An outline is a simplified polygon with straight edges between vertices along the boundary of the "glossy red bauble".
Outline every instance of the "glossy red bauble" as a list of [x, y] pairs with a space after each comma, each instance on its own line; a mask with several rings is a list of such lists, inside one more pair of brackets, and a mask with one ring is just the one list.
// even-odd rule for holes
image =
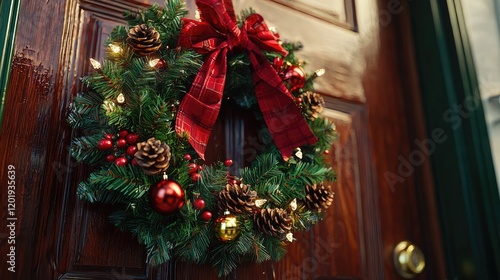
[[189, 174], [193, 174], [193, 173], [197, 172], [198, 168], [197, 164], [193, 163], [189, 163], [191, 164], [188, 164], [188, 172]]
[[132, 134], [128, 134], [126, 137], [126, 142], [130, 145], [137, 143], [137, 142], [139, 138], [139, 136], [137, 134], [133, 133]]
[[116, 161], [114, 161], [117, 166], [123, 166], [127, 164], [128, 162], [127, 158], [125, 157], [119, 157], [114, 160]]
[[113, 162], [115, 160], [115, 156], [113, 155], [108, 155], [107, 154], [106, 159], [108, 162]]
[[306, 76], [304, 71], [301, 67], [297, 66], [290, 66], [285, 70], [283, 78], [283, 81], [289, 85], [291, 91], [297, 90], [303, 87], [305, 84], [306, 79], [305, 78]]
[[150, 203], [154, 210], [162, 214], [169, 214], [174, 213], [178, 211], [183, 207], [184, 203], [184, 191], [180, 185], [176, 181], [170, 180], [162, 180], [150, 188]]
[[210, 211], [204, 211], [201, 216], [204, 221], [208, 221], [211, 220], [213, 215], [212, 214]]
[[232, 165], [233, 163], [234, 162], [230, 159], [226, 159], [224, 163], [225, 166], [228, 167]]
[[125, 139], [118, 139], [116, 142], [118, 148], [125, 148], [127, 145], [127, 143]]
[[126, 153], [128, 154], [126, 155], [133, 156], [134, 156], [137, 151], [137, 147], [135, 146], [129, 146], [127, 149]]
[[279, 72], [281, 71], [284, 64], [284, 59], [281, 57], [278, 57], [274, 58], [273, 62], [273, 66], [276, 71]]
[[119, 136], [119, 138], [124, 139], [126, 139], [124, 138], [128, 135], [128, 131], [124, 129], [123, 129], [121, 130], [120, 130], [118, 134]]
[[114, 135], [109, 133], [105, 135], [105, 139], [112, 140], [114, 136]]
[[202, 198], [197, 198], [193, 203], [193, 207], [199, 210], [200, 210], [204, 209], [206, 203], [205, 202]]
[[191, 173], [191, 178], [193, 182], [197, 182], [202, 178], [201, 174], [197, 173], [193, 173], [192, 175]]
[[186, 161], [190, 161], [192, 158], [190, 154], [186, 154], [185, 153], [184, 158]]
[[98, 142], [97, 148], [100, 150], [105, 150], [110, 149], [113, 145], [112, 141], [108, 139], [103, 139]]

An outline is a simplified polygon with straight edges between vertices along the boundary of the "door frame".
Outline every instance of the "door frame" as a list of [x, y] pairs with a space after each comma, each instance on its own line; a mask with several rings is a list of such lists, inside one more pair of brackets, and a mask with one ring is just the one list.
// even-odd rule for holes
[[480, 93], [460, 0], [450, 0], [444, 1], [424, 0], [409, 2], [420, 82], [422, 92], [421, 96], [427, 125], [427, 132], [429, 136], [437, 129], [443, 130], [447, 140], [443, 143], [438, 144], [430, 157], [432, 163], [440, 216], [448, 279], [500, 279], [500, 202], [497, 184]]
[[4, 0], [0, 2], [0, 132], [3, 117], [5, 98], [11, 67], [13, 55], [15, 36], [16, 32], [20, 6], [20, 1], [14, 0]]

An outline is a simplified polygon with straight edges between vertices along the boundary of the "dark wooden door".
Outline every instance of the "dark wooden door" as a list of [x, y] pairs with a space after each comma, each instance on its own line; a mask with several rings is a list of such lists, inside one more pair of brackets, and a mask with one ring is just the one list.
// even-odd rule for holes
[[[420, 246], [427, 258], [427, 267], [419, 279], [445, 279], [443, 260], [432, 181], [425, 152], [418, 143], [428, 143], [419, 102], [419, 94], [407, 2], [394, 0], [334, 1], [327, 9], [318, 1], [246, 1], [235, 1], [236, 9], [252, 5], [285, 38], [302, 41], [306, 47], [300, 55], [310, 63], [304, 67], [310, 71], [324, 67], [328, 73], [318, 81], [318, 92], [322, 93], [327, 101], [326, 115], [336, 123], [340, 138], [331, 148], [331, 163], [338, 173], [338, 181], [332, 185], [336, 194], [334, 203], [323, 220], [310, 232], [296, 236], [298, 241], [290, 245], [288, 257], [277, 263], [243, 264], [227, 279], [400, 279], [394, 267], [392, 252], [398, 241], [409, 240]], [[8, 191], [2, 186], [1, 199], [1, 279], [217, 279], [210, 266], [199, 266], [173, 261], [155, 270], [146, 266], [146, 253], [133, 237], [113, 227], [105, 219], [110, 210], [105, 206], [82, 203], [75, 195], [77, 183], [88, 175], [88, 170], [75, 164], [68, 154], [72, 132], [65, 122], [69, 102], [80, 87], [78, 77], [90, 72], [89, 57], [102, 58], [102, 41], [120, 20], [123, 10], [151, 5], [153, 1], [69, 0], [38, 1], [22, 0], [11, 76], [5, 100], [6, 106], [0, 141], [0, 178], [3, 186], [8, 180], [8, 166], [15, 167], [15, 254], [16, 272], [7, 271], [5, 262], [10, 252], [9, 233], [6, 229]]]

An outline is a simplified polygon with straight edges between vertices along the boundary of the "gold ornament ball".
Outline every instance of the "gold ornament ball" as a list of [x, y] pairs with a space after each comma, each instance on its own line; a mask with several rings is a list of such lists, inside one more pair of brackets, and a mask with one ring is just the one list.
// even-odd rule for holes
[[238, 237], [239, 233], [240, 233], [239, 228], [239, 222], [236, 216], [230, 214], [226, 211], [223, 216], [219, 217], [215, 222], [215, 232], [220, 241], [224, 241], [224, 242], [233, 240]]

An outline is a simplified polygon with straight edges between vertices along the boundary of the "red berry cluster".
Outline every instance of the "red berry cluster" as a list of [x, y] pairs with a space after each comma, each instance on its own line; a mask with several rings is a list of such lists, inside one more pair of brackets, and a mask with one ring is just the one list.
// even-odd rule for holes
[[107, 150], [111, 150], [111, 153], [106, 156], [106, 160], [109, 162], [114, 162], [118, 166], [124, 166], [130, 162], [135, 165], [134, 155], [137, 151], [136, 143], [138, 142], [139, 138], [138, 134], [134, 133], [130, 133], [127, 129], [122, 129], [116, 135], [109, 133], [105, 135], [103, 139], [98, 142], [97, 148], [103, 151]]
[[[201, 178], [201, 174], [197, 173], [203, 169], [203, 166], [197, 164], [193, 162], [192, 162], [188, 164], [188, 173], [190, 176], [193, 182], [198, 182]], [[187, 154], [185, 154], [184, 157], [185, 160], [189, 162], [192, 158], [191, 155]]]
[[[202, 210], [205, 208], [205, 202], [202, 198], [198, 198], [194, 200], [193, 205], [195, 209]], [[204, 211], [201, 213], [201, 217], [204, 221], [208, 221], [211, 220], [212, 216], [213, 216], [211, 212], [209, 211]]]

